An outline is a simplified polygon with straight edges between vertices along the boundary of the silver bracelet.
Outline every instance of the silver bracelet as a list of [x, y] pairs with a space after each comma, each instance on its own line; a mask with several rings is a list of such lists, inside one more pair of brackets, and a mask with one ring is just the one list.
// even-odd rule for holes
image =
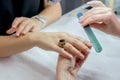
[[31, 18], [35, 18], [42, 22], [42, 24], [41, 29], [45, 28], [47, 20], [46, 19], [46, 18], [40, 15], [36, 15]]

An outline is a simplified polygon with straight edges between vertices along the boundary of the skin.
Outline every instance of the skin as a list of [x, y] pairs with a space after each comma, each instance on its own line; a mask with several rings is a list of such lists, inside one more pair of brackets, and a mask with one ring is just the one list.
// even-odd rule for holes
[[[29, 32], [29, 31], [34, 32], [40, 30], [40, 29], [42, 25], [41, 21], [37, 20], [39, 19], [24, 17], [16, 17], [11, 25], [11, 28], [5, 32], [8, 34], [10, 34], [15, 32], [17, 33], [14, 35], [19, 36], [22, 34], [25, 34]], [[47, 20], [46, 26], [57, 20], [61, 15], [62, 12], [61, 9], [60, 3], [54, 4], [48, 4], [47, 0], [45, 0], [45, 8], [42, 12], [41, 11], [38, 15], [44, 16]]]
[[[76, 57], [75, 57], [71, 59], [66, 59], [65, 57], [61, 56], [59, 56], [57, 66], [56, 72], [57, 74], [57, 79], [55, 80], [76, 80], [78, 72], [82, 65], [86, 59], [89, 53], [83, 55], [86, 57], [83, 59], [82, 60]], [[89, 48], [91, 48], [90, 46]]]
[[100, 30], [106, 33], [117, 36], [120, 36], [120, 26], [119, 28], [120, 23], [116, 15], [115, 15], [113, 10], [107, 7], [100, 1], [93, 1], [86, 3], [89, 5], [97, 5], [97, 7], [93, 8], [85, 13], [82, 17], [81, 16], [80, 23], [83, 25], [81, 26], [86, 26], [88, 24], [92, 27]]
[[[66, 58], [70, 58], [68, 59], [72, 58], [72, 55], [76, 56], [81, 59], [85, 58], [84, 57], [83, 53], [84, 54], [85, 54], [89, 52], [90, 52], [90, 50], [88, 46], [91, 46], [91, 43], [88, 42], [77, 36], [70, 34], [66, 33], [52, 32], [30, 32], [25, 35], [18, 37], [14, 36], [16, 35], [8, 36], [0, 36], [0, 41], [1, 39], [0, 44], [1, 44], [0, 49], [0, 57], [4, 57], [11, 56], [11, 55], [19, 53], [29, 49], [36, 46], [43, 49], [57, 52], [61, 55], [65, 57]], [[60, 39], [66, 39], [66, 44], [62, 47], [64, 47], [64, 49], [58, 46], [58, 43]]]
[[[77, 56], [78, 58], [83, 59], [84, 57], [83, 53], [88, 53], [90, 50], [87, 45], [91, 45], [92, 44], [88, 42], [77, 36], [71, 34], [65, 33], [59, 33], [55, 32], [51, 33], [47, 32], [26, 32], [26, 34], [23, 34], [23, 32], [27, 29], [23, 29], [22, 33], [21, 31], [21, 34], [17, 35], [17, 34], [21, 28], [21, 27], [27, 28], [24, 26], [18, 26], [15, 28], [11, 27], [8, 31], [8, 33], [10, 29], [10, 33], [14, 32], [15, 29], [16, 33], [15, 35], [7, 36], [0, 36], [0, 41], [1, 39], [0, 44], [1, 44], [0, 47], [0, 57], [6, 57], [22, 52], [32, 48], [36, 46], [43, 49], [57, 52], [61, 55], [67, 58], [72, 58], [73, 56]], [[60, 17], [61, 13], [61, 9], [59, 3], [55, 5], [51, 5], [47, 4], [45, 7], [47, 8], [40, 13], [40, 14], [47, 18], [47, 24], [49, 24], [55, 20], [59, 17]], [[66, 39], [67, 41], [63, 48], [62, 48], [58, 46], [58, 43], [60, 39]], [[16, 19], [18, 20], [17, 24], [21, 25], [23, 24], [18, 22], [22, 19]], [[36, 27], [35, 25], [34, 27]], [[31, 29], [30, 27], [29, 29]], [[53, 14], [50, 14], [51, 13]], [[24, 20], [23, 21], [24, 23]], [[14, 21], [13, 22], [14, 24]], [[37, 25], [37, 22], [36, 23]]]
[[[120, 23], [118, 19], [112, 10], [113, 9], [108, 8], [100, 1], [93, 1], [86, 3], [89, 5], [95, 5], [99, 6], [92, 9], [87, 12], [81, 17], [80, 22], [83, 25], [81, 26], [91, 25], [91, 27], [93, 27], [102, 31], [106, 33], [118, 36], [120, 36], [120, 29], [119, 25]], [[63, 56], [59, 56], [57, 67], [57, 80], [76, 80], [77, 75], [78, 71], [84, 62], [88, 55], [88, 54], [83, 55], [86, 57], [82, 60], [79, 59], [75, 57], [72, 60], [64, 58]]]
[[[37, 46], [36, 44], [36, 41], [35, 44], [33, 39], [31, 39], [32, 34], [33, 35], [37, 35], [38, 36], [44, 33], [29, 33], [32, 32], [36, 32], [39, 28], [40, 30], [41, 24], [41, 22], [36, 19], [29, 18], [23, 17], [17, 17], [17, 19], [16, 17], [11, 25], [11, 28], [8, 30], [7, 31], [8, 35], [9, 34], [16, 32], [16, 34], [9, 36], [4, 36], [0, 35], [0, 57], [4, 57], [11, 56], [11, 55], [19, 53], [29, 49], [35, 46]], [[52, 23], [58, 19], [61, 15], [62, 11], [61, 13], [61, 8], [60, 3], [55, 4], [51, 4], [53, 5], [47, 3], [47, 0], [45, 0], [45, 9], [41, 12], [38, 14], [44, 16], [47, 20], [47, 24], [45, 25], [48, 25]], [[39, 45], [42, 44], [37, 42]], [[40, 36], [41, 38], [40, 39], [43, 37], [41, 36]], [[42, 46], [38, 46], [39, 47], [40, 47]], [[50, 37], [49, 35], [48, 37]]]

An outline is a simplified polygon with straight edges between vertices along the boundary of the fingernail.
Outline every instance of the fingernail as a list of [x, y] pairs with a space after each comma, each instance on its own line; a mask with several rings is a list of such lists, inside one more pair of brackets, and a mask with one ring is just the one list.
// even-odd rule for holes
[[92, 43], [88, 43], [89, 46], [92, 46]]
[[80, 59], [84, 59], [84, 56], [82, 55], [81, 54]]

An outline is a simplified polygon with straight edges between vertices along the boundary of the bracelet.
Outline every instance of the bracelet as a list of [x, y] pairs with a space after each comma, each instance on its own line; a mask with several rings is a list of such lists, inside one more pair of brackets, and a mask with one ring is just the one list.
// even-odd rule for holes
[[47, 21], [45, 17], [38, 15], [31, 17], [37, 19], [42, 22], [42, 24], [41, 29], [45, 28], [46, 24]]

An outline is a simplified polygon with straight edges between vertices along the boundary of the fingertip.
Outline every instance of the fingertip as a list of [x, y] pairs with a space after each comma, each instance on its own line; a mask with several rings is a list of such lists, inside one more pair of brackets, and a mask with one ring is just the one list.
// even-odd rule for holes
[[9, 30], [7, 30], [6, 33], [9, 34]]
[[35, 32], [37, 30], [33, 29], [32, 28], [31, 32]]
[[80, 24], [84, 27], [87, 26], [83, 23]]
[[94, 2], [93, 1], [89, 1], [85, 4], [90, 5]]
[[28, 32], [24, 30], [22, 33], [23, 34], [27, 33]]
[[31, 31], [33, 32], [37, 31], [37, 28], [33, 28]]
[[85, 3], [88, 5], [91, 3], [89, 2]]
[[90, 52], [90, 50], [88, 49], [86, 51], [88, 55]]
[[92, 47], [92, 43], [91, 43], [87, 41], [88, 42], [84, 42], [90, 49]]
[[73, 58], [73, 56], [71, 54], [67, 54], [66, 58], [70, 59], [71, 61]]
[[80, 53], [80, 54], [79, 58], [82, 59], [84, 59], [86, 57]]
[[12, 33], [12, 29], [10, 29], [6, 31], [7, 34], [11, 34]]
[[16, 28], [16, 25], [12, 25], [12, 28]]
[[21, 34], [17, 33], [16, 32], [16, 36], [19, 36]]

